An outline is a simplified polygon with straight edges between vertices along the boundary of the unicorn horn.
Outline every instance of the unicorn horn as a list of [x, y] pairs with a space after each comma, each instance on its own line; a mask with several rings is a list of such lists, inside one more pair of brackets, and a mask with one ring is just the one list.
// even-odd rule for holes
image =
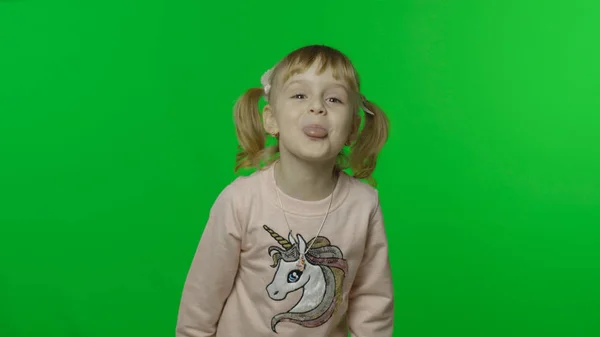
[[287, 240], [278, 234], [266, 225], [263, 225], [263, 228], [279, 243], [282, 247], [286, 249], [290, 249], [292, 246], [292, 244]]

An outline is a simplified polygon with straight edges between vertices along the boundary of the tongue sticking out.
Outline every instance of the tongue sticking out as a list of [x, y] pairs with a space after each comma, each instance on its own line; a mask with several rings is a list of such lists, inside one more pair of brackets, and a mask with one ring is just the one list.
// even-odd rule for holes
[[303, 129], [304, 133], [309, 137], [322, 138], [326, 137], [328, 133], [327, 130], [321, 127], [317, 126], [308, 126]]

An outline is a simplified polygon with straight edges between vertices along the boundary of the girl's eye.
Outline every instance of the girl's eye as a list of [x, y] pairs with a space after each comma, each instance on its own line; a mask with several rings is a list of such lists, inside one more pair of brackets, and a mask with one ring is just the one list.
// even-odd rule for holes
[[[335, 97], [330, 97], [332, 98], [328, 98], [328, 102], [329, 101], [333, 103], [344, 103], [341, 100]], [[296, 94], [292, 96], [292, 98], [297, 99], [302, 99], [306, 98], [306, 95], [302, 94]]]

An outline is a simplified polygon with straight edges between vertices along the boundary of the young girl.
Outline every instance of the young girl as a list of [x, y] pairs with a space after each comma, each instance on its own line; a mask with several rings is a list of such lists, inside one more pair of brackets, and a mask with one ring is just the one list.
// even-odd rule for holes
[[[388, 121], [382, 110], [361, 95], [358, 75], [349, 59], [339, 51], [325, 46], [309, 46], [293, 51], [262, 77], [263, 88], [250, 88], [237, 102], [234, 112], [240, 146], [236, 168], [259, 168], [253, 175], [236, 179], [222, 191], [214, 204], [189, 271], [182, 295], [176, 332], [177, 337], [259, 337], [272, 336], [301, 337], [347, 337], [349, 331], [352, 337], [391, 337], [393, 325], [393, 292], [386, 235], [377, 190], [358, 179], [371, 179], [379, 152], [387, 139]], [[266, 147], [266, 133], [275, 136], [276, 146]], [[359, 107], [365, 112], [364, 127], [359, 134], [360, 121]], [[267, 104], [259, 115], [259, 101], [263, 96]], [[343, 172], [351, 167], [353, 176]]]

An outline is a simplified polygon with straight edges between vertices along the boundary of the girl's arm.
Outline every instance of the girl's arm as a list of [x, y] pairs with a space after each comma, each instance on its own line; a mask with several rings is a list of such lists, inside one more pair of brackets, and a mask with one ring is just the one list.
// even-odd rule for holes
[[206, 225], [198, 246], [186, 279], [181, 300], [176, 330], [176, 337], [212, 337], [216, 335], [216, 329], [224, 304], [232, 289], [238, 268], [241, 239], [241, 230], [232, 199], [234, 194], [230, 189], [226, 188], [219, 196], [211, 209], [209, 219]]
[[388, 253], [388, 245], [384, 227], [382, 212], [379, 203], [371, 221], [364, 256], [360, 266], [353, 286], [349, 296], [349, 303], [348, 316], [350, 333], [352, 337], [392, 337], [393, 329], [394, 306], [393, 301], [393, 288]]

